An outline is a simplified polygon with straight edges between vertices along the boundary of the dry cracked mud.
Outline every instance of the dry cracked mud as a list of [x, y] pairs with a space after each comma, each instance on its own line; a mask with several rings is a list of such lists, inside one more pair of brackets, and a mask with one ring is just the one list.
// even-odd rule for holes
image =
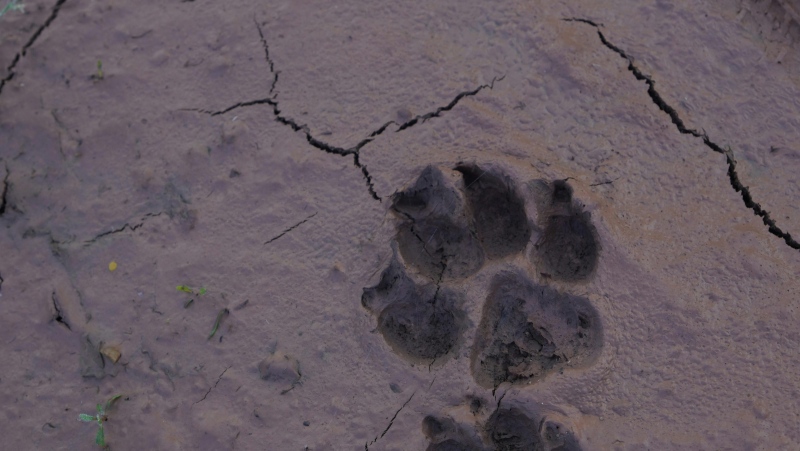
[[475, 2], [232, 2], [217, 4], [194, 1], [115, 3], [74, 0], [30, 0], [0, 16], [0, 232], [0, 400], [4, 446], [13, 449], [92, 449], [97, 426], [77, 419], [120, 393], [103, 426], [110, 449], [446, 450], [543, 449], [791, 449], [799, 442], [793, 393], [800, 391], [798, 317], [800, 249], [800, 102], [800, 7], [795, 0]]

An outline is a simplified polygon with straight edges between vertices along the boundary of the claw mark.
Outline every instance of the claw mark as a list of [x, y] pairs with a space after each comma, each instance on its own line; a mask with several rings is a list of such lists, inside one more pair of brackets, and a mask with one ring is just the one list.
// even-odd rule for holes
[[731, 149], [722, 147], [711, 140], [707, 134], [687, 127], [674, 108], [666, 102], [662, 96], [655, 90], [655, 80], [650, 76], [642, 72], [634, 63], [634, 58], [607, 40], [605, 36], [599, 29], [602, 25], [587, 19], [577, 18], [565, 18], [564, 21], [588, 24], [596, 29], [601, 43], [627, 61], [628, 65], [627, 69], [632, 73], [637, 80], [644, 81], [648, 86], [647, 93], [655, 105], [662, 111], [667, 114], [680, 133], [690, 135], [694, 137], [701, 138], [705, 146], [716, 152], [725, 156], [728, 167], [727, 172], [731, 186], [735, 191], [740, 193], [746, 207], [752, 210], [755, 215], [760, 217], [770, 233], [784, 240], [787, 245], [794, 249], [800, 250], [800, 243], [792, 238], [791, 234], [780, 229], [767, 211], [762, 208], [760, 204], [754, 201], [748, 187], [743, 185], [736, 171], [737, 162]]
[[315, 213], [309, 216], [305, 219], [290, 227], [286, 229], [278, 235], [265, 242], [264, 245], [270, 244], [296, 228], [303, 224], [312, 218], [318, 213], [316, 211]]

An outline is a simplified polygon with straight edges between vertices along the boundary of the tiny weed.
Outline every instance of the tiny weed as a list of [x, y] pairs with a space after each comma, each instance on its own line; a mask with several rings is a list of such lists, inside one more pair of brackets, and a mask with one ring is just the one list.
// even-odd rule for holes
[[[179, 285], [175, 288], [179, 291], [187, 293], [191, 295], [200, 296], [205, 295], [208, 289], [204, 288], [194, 289], [188, 286], [184, 285]], [[184, 308], [188, 308], [194, 301], [194, 297], [193, 297], [184, 302]]]
[[206, 340], [210, 340], [216, 333], [223, 319], [230, 313], [229, 309], [225, 308], [219, 312], [217, 316], [212, 330], [210, 334]]
[[97, 415], [81, 414], [78, 417], [79, 421], [88, 422], [96, 422], [98, 425], [98, 431], [96, 435], [95, 442], [98, 445], [105, 448], [107, 446], [105, 442], [104, 427], [103, 423], [108, 421], [107, 412], [116, 400], [117, 401], [122, 395], [115, 395], [106, 402], [105, 405], [101, 404], [97, 404]]
[[17, 1], [19, 0], [10, 0], [0, 11], [0, 18], [9, 11], [17, 11], [21, 13], [25, 13], [24, 12], [25, 5]]
[[102, 68], [102, 62], [101, 60], [97, 60], [97, 66], [96, 73], [91, 75], [90, 78], [95, 81], [104, 79], [104, 72]]

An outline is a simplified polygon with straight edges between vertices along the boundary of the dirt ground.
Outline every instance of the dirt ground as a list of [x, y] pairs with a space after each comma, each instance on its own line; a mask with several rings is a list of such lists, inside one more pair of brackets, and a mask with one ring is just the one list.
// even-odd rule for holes
[[107, 412], [105, 439], [114, 450], [420, 450], [427, 449], [741, 450], [794, 449], [800, 441], [800, 310], [800, 186], [800, 4], [793, 0], [662, 1], [334, 2], [30, 0], [0, 18], [0, 379], [3, 449], [93, 450], [96, 425], [77, 420], [116, 394], [123, 395]]

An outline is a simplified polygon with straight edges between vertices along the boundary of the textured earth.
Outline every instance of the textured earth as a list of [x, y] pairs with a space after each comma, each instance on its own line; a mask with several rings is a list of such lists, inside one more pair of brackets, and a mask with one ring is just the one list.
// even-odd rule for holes
[[268, 2], [31, 0], [0, 18], [0, 378], [4, 449], [95, 449], [96, 425], [77, 418], [121, 394], [105, 413], [105, 440], [111, 449], [442, 450], [552, 450], [791, 449], [799, 442], [797, 400], [800, 387], [799, 281], [800, 255], [800, 4], [795, 0], [482, 2]]

